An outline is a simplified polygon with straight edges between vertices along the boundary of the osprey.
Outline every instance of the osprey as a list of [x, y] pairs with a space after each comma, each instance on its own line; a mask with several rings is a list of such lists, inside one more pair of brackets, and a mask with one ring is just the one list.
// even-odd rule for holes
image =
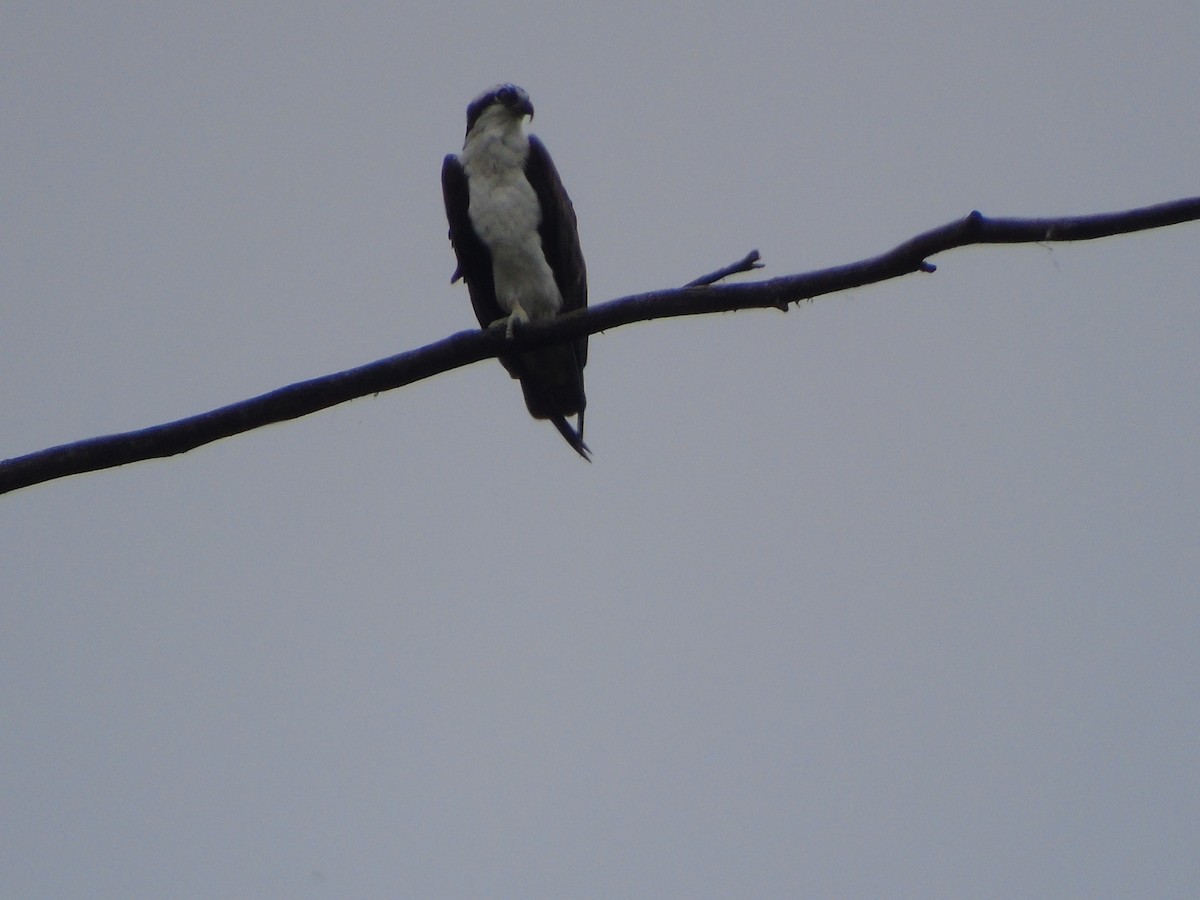
[[[442, 182], [450, 239], [459, 264], [451, 280], [465, 279], [477, 319], [483, 329], [500, 320], [506, 321], [509, 339], [516, 324], [553, 318], [560, 313], [586, 307], [587, 300], [586, 274], [573, 207], [547, 151], [537, 138], [522, 131], [522, 123], [535, 112], [526, 92], [513, 84], [502, 84], [483, 93], [468, 105], [466, 134], [462, 153], [444, 157]], [[586, 460], [590, 451], [583, 441], [585, 399], [583, 373], [587, 352], [587, 337], [569, 343], [500, 356], [500, 361], [521, 386], [531, 416], [550, 420], [573, 448]], [[578, 416], [575, 428], [566, 417]]]

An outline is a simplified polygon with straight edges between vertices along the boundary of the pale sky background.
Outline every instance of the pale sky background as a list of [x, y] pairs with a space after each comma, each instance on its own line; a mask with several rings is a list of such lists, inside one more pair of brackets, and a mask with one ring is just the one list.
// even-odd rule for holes
[[[171, 458], [57, 481], [0, 498], [0, 896], [25, 898], [586, 897], [1187, 897], [1200, 890], [1200, 224], [1086, 244], [972, 248], [935, 257], [939, 269], [793, 309], [641, 324], [593, 337], [587, 376], [590, 467], [525, 411], [518, 387], [494, 361]], [[1200, 3], [1064, 3], [360, 4], [5, 3], [1, 9], [0, 457], [166, 421], [413, 348], [475, 324], [447, 239], [438, 178], [443, 154], [460, 148], [467, 102], [501, 79], [524, 85], [578, 212], [594, 302], [684, 282], [759, 247], [773, 276], [861, 259], [968, 212], [1034, 216], [1111, 211], [1200, 193]]]

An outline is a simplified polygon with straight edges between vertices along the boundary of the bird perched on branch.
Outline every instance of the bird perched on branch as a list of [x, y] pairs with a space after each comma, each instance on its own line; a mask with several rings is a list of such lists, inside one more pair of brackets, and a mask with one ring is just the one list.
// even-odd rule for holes
[[[586, 268], [580, 248], [574, 209], [544, 144], [523, 130], [524, 120], [535, 112], [526, 92], [513, 84], [501, 84], [484, 92], [468, 105], [466, 136], [461, 154], [444, 157], [442, 182], [450, 239], [459, 264], [451, 280], [465, 279], [474, 311], [483, 329], [503, 319], [509, 339], [523, 322], [544, 320], [587, 305]], [[551, 421], [567, 441], [586, 460], [590, 452], [583, 440], [585, 397], [583, 375], [587, 352], [587, 336], [567, 343], [500, 356], [500, 362], [521, 385], [530, 415]], [[577, 415], [575, 427], [567, 419]]]

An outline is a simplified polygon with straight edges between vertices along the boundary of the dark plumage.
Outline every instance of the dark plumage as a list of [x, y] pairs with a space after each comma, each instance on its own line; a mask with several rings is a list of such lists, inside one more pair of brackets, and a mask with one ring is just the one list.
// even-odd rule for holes
[[[574, 209], [546, 149], [536, 137], [525, 135], [519, 124], [534, 111], [523, 89], [503, 84], [481, 95], [468, 106], [466, 139], [462, 156], [448, 155], [443, 164], [442, 181], [450, 238], [459, 263], [452, 280], [465, 279], [475, 313], [482, 328], [504, 318], [513, 322], [542, 319], [587, 306], [586, 268], [580, 248]], [[533, 417], [550, 420], [574, 449], [587, 460], [589, 451], [582, 439], [586, 400], [583, 378], [588, 346], [586, 337], [568, 343], [500, 357], [501, 363], [521, 384], [528, 410]], [[579, 416], [574, 429], [566, 417]]]

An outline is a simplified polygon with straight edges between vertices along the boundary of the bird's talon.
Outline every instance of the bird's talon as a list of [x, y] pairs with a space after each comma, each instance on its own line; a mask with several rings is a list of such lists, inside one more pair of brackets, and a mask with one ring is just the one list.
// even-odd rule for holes
[[506, 329], [505, 327], [506, 340], [513, 340], [516, 327], [523, 324], [528, 321], [528, 315], [517, 305], [506, 319]]

